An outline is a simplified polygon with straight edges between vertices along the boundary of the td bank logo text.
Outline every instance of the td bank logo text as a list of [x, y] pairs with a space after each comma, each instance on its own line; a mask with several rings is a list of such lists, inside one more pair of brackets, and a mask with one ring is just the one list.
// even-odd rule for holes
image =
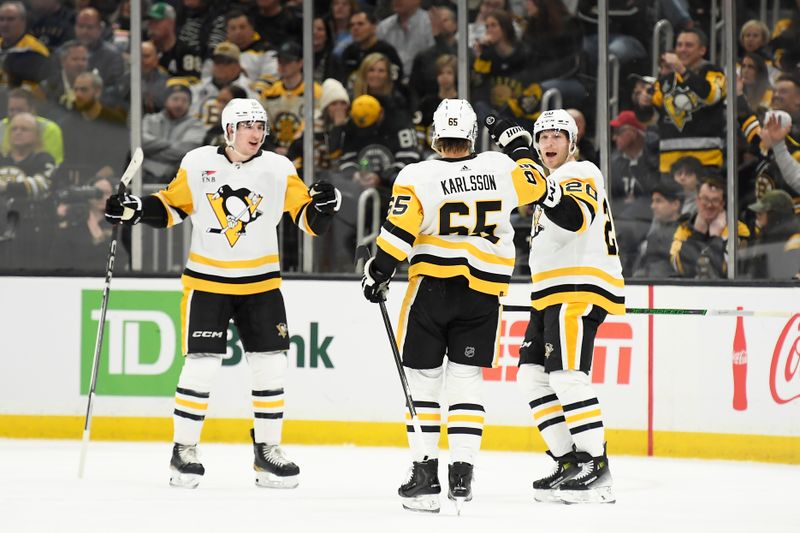
[[[111, 294], [106, 319], [105, 339], [100, 359], [97, 393], [103, 395], [138, 396], [173, 396], [182, 365], [180, 305], [182, 294], [177, 291], [132, 291], [116, 290]], [[311, 322], [307, 330], [290, 336], [289, 361], [299, 368], [334, 368], [330, 349], [335, 337], [322, 335], [319, 323]], [[102, 291], [85, 289], [82, 293], [81, 329], [81, 394], [88, 393], [95, 339], [99, 319]], [[195, 336], [227, 339], [227, 351], [223, 366], [237, 365], [243, 357], [243, 349], [236, 330], [232, 324], [227, 331], [211, 331], [199, 330], [191, 333]]]

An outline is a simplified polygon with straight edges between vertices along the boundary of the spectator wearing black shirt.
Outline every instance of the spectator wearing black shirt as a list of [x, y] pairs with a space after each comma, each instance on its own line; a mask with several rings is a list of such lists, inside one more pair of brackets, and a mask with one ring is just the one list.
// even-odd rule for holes
[[20, 113], [10, 121], [10, 150], [8, 155], [0, 157], [0, 199], [11, 213], [20, 221], [17, 227], [16, 238], [7, 246], [0, 249], [0, 253], [6, 251], [7, 257], [0, 256], [0, 264], [12, 268], [45, 268], [46, 262], [50, 222], [48, 205], [45, 200], [51, 187], [51, 177], [54, 167], [54, 161], [51, 155], [41, 150], [41, 138], [35, 116], [28, 113]]
[[409, 80], [409, 87], [412, 91], [414, 99], [421, 101], [431, 95], [439, 93], [437, 60], [444, 55], [450, 55], [457, 56], [457, 44], [456, 33], [458, 29], [457, 25], [456, 12], [452, 6], [447, 5], [434, 8], [436, 15], [438, 32], [435, 36], [435, 45], [421, 52], [414, 58]]
[[352, 78], [366, 56], [375, 53], [380, 53], [388, 57], [392, 65], [392, 80], [403, 80], [403, 69], [401, 60], [394, 46], [377, 38], [377, 19], [372, 11], [361, 11], [353, 14], [350, 20], [350, 24], [353, 42], [345, 48], [341, 58], [341, 69], [337, 78], [348, 88], [352, 88]]
[[571, 16], [561, 0], [527, 0], [527, 10], [526, 27], [521, 39], [529, 52], [527, 69], [530, 79], [539, 83], [543, 91], [553, 88], [560, 90], [565, 108], [580, 106], [586, 96], [586, 90], [576, 77], [581, 67], [581, 60], [583, 36], [582, 28], [577, 19]]
[[289, 10], [283, 7], [281, 0], [256, 0], [256, 10], [254, 20], [256, 31], [274, 47], [279, 47], [287, 41], [294, 41], [299, 43], [302, 37], [302, 21]]
[[74, 38], [74, 26], [76, 14], [74, 9], [61, 0], [30, 0], [30, 31], [35, 36], [46, 46], [51, 50], [55, 50], [66, 42]]

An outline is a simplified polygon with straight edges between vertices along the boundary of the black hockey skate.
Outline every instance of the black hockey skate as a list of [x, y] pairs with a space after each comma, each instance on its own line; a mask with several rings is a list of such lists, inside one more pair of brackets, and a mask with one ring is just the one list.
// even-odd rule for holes
[[203, 465], [199, 462], [196, 445], [187, 445], [175, 443], [173, 449], [170, 465], [170, 485], [183, 488], [197, 488], [201, 478], [204, 474], [205, 470]]
[[298, 487], [299, 482], [299, 466], [287, 459], [279, 445], [270, 445], [263, 443], [256, 443], [253, 428], [250, 432], [254, 448], [254, 469], [256, 473], [255, 482], [257, 486], [271, 488], [284, 488], [289, 489]]
[[438, 459], [430, 459], [420, 462], [414, 461], [407, 480], [398, 490], [404, 508], [412, 511], [437, 513], [440, 511], [439, 496], [441, 489], [438, 477]]
[[577, 452], [576, 456], [580, 465], [580, 473], [560, 484], [556, 490], [555, 494], [564, 504], [593, 503], [616, 503], [612, 488], [612, 479], [605, 451], [602, 456], [592, 457], [587, 452]]
[[555, 462], [553, 470], [548, 476], [533, 481], [534, 499], [539, 502], [561, 502], [561, 499], [555, 495], [555, 491], [561, 484], [577, 475], [581, 470], [579, 466], [574, 452], [570, 452], [560, 457], [555, 457], [549, 450], [546, 452]]
[[465, 462], [455, 462], [449, 465], [448, 470], [448, 479], [449, 483], [448, 498], [456, 503], [457, 515], [461, 515], [462, 503], [472, 501], [472, 490], [471, 486], [473, 475], [473, 465]]

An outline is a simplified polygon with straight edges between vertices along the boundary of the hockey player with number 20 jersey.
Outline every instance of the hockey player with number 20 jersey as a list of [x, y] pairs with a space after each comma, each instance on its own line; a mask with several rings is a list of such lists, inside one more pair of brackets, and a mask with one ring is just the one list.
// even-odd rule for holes
[[172, 227], [190, 216], [192, 221], [191, 249], [182, 278], [184, 293], [181, 304], [183, 366], [176, 390], [174, 417], [174, 439], [170, 483], [174, 486], [196, 488], [204, 471], [196, 450], [209, 402], [211, 386], [226, 351], [228, 323], [232, 319], [238, 330], [252, 374], [252, 403], [255, 423], [252, 432], [257, 486], [291, 488], [298, 485], [299, 467], [286, 458], [280, 446], [289, 335], [281, 289], [279, 248], [276, 228], [287, 211], [300, 229], [314, 236], [325, 232], [340, 204], [341, 195], [329, 182], [315, 182], [308, 190], [287, 158], [260, 149], [268, 130], [267, 113], [255, 99], [232, 99], [221, 112], [226, 147], [203, 146], [186, 154], [174, 179], [164, 191], [142, 198], [131, 195], [111, 196], [106, 207], [106, 218], [112, 223], [131, 225], [142, 222], [157, 228]]
[[607, 315], [624, 313], [624, 287], [611, 214], [606, 196], [603, 175], [592, 162], [575, 160], [577, 125], [564, 109], [543, 112], [534, 124], [533, 136], [512, 122], [490, 118], [487, 122], [491, 135], [506, 152], [524, 166], [531, 160], [530, 140], [548, 169], [548, 195], [534, 209], [531, 237], [530, 265], [533, 283], [531, 316], [522, 347], [517, 381], [528, 399], [536, 424], [556, 463], [551, 474], [533, 483], [535, 500], [571, 503], [611, 503], [615, 502], [605, 446], [602, 417], [599, 403], [589, 381], [596, 331]]
[[[482, 368], [497, 364], [501, 315], [499, 297], [506, 294], [515, 262], [515, 251], [510, 215], [514, 208], [540, 200], [546, 192], [544, 176], [533, 162], [520, 166], [501, 152], [472, 153], [477, 132], [477, 118], [467, 100], [444, 99], [433, 116], [432, 148], [443, 158], [406, 165], [395, 179], [388, 216], [377, 240], [377, 254], [366, 262], [362, 284], [365, 297], [372, 302], [384, 301], [390, 279], [399, 261], [409, 260], [409, 283], [397, 328], [402, 360], [421, 427], [421, 435], [415, 435], [412, 423], [406, 423], [414, 460], [409, 478], [398, 490], [404, 507], [409, 510], [439, 512], [438, 446], [441, 420], [446, 418], [451, 462], [448, 467], [449, 497], [458, 506], [472, 498], [471, 486], [474, 462], [482, 439], [484, 412], [481, 396]], [[444, 381], [447, 405], [439, 405]]]

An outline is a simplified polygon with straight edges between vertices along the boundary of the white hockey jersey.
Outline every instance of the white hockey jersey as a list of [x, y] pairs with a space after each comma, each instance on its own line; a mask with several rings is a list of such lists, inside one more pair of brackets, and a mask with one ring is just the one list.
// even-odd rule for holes
[[534, 191], [524, 174], [533, 172], [544, 182], [540, 170], [532, 164], [523, 168], [500, 152], [486, 152], [459, 159], [431, 160], [408, 165], [402, 169], [395, 181], [388, 215], [377, 240], [378, 247], [399, 261], [409, 260], [409, 279], [422, 275], [440, 278], [464, 276], [475, 291], [501, 296], [506, 294], [515, 263], [514, 233], [509, 219], [512, 209], [532, 202]]
[[583, 217], [582, 226], [575, 232], [564, 229], [548, 219], [544, 209], [537, 205], [534, 211], [531, 236], [530, 266], [533, 284], [531, 297], [533, 308], [540, 309], [560, 303], [588, 303], [599, 306], [611, 314], [624, 314], [624, 283], [618, 252], [613, 221], [606, 195], [604, 179], [600, 171], [593, 163], [586, 161], [569, 161], [550, 174], [550, 178], [561, 184], [564, 195], [572, 196], [580, 207]]
[[183, 287], [221, 294], [252, 294], [278, 288], [280, 284], [280, 269], [279, 246], [276, 228], [286, 210], [301, 229], [313, 235], [306, 217], [306, 211], [311, 199], [305, 184], [300, 180], [292, 163], [286, 158], [272, 152], [263, 152], [244, 163], [232, 163], [225, 154], [224, 147], [205, 146], [188, 152], [182, 161], [178, 173], [166, 189], [154, 194], [166, 207], [169, 227], [179, 223], [187, 216], [191, 217], [193, 227], [189, 255], [182, 279]]

